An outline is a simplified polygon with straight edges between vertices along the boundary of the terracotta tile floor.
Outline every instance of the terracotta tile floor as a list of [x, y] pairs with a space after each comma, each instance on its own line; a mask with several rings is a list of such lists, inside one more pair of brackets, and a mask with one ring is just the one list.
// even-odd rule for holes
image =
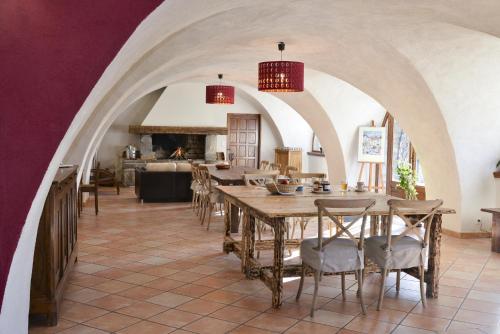
[[[399, 294], [394, 290], [395, 278], [391, 275], [387, 281], [387, 290], [383, 311], [377, 312], [373, 305], [376, 301], [379, 278], [377, 274], [368, 275], [365, 284], [365, 299], [370, 305], [367, 316], [360, 315], [355, 282], [350, 278], [346, 303], [341, 301], [339, 279], [325, 276], [319, 292], [318, 309], [314, 318], [308, 316], [313, 282], [308, 278], [301, 301], [296, 303], [294, 298], [297, 288], [298, 279], [287, 279], [285, 285], [285, 302], [280, 310], [270, 309], [271, 293], [260, 281], [246, 280], [240, 272], [240, 264], [236, 256], [221, 253], [222, 217], [215, 218], [209, 233], [201, 225], [188, 204], [141, 204], [136, 201], [132, 189], [124, 189], [119, 197], [110, 190], [104, 189], [100, 198], [101, 210], [97, 217], [90, 205], [85, 208], [79, 223], [79, 256], [67, 288], [58, 327], [33, 327], [29, 333], [135, 333], [139, 334], [180, 333], [397, 333], [495, 333], [500, 322], [500, 255], [489, 252], [489, 239], [463, 240], [443, 236], [441, 294], [438, 299], [429, 300], [429, 306], [425, 310], [419, 302], [418, 284], [412, 277], [404, 276]], [[270, 261], [272, 253], [261, 252], [262, 262]], [[297, 261], [295, 251], [290, 261]], [[308, 234], [315, 233], [312, 227]]]

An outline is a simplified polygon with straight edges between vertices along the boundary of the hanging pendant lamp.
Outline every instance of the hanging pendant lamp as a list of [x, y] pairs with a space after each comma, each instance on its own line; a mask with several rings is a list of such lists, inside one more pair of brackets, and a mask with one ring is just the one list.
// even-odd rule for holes
[[282, 53], [285, 48], [285, 42], [278, 42], [278, 48], [281, 53], [281, 61], [276, 61], [262, 62], [258, 64], [258, 90], [266, 92], [303, 92], [304, 72], [304, 63], [293, 61], [282, 61]]
[[232, 86], [222, 85], [223, 74], [217, 74], [221, 84], [215, 85], [210, 85], [206, 86], [206, 104], [234, 104], [235, 88]]

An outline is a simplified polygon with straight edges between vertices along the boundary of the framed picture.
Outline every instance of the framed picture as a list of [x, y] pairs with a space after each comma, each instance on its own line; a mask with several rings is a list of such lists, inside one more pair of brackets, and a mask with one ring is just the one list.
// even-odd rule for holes
[[382, 163], [385, 161], [386, 149], [386, 127], [360, 127], [359, 130], [358, 158], [358, 161], [361, 162]]

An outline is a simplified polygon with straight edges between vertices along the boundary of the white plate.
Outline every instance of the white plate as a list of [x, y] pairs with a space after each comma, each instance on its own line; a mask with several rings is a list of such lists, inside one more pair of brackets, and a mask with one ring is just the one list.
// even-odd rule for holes
[[313, 190], [310, 192], [317, 194], [328, 194], [332, 192], [332, 191], [315, 190], [314, 190]]
[[296, 195], [295, 191], [294, 193], [289, 193], [277, 192], [281, 195], [288, 196], [295, 196]]

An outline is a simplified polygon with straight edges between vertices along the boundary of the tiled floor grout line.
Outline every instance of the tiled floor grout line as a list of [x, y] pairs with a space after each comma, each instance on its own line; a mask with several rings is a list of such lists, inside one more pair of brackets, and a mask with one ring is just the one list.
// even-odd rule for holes
[[[174, 207], [155, 205], [150, 207], [154, 213], [149, 214], [147, 204], [139, 206], [125, 198], [122, 205], [114, 203], [115, 199], [110, 196], [107, 210], [95, 217], [89, 214], [82, 218], [81, 240], [89, 240], [80, 244], [84, 246], [81, 253], [89, 257], [82, 256], [82, 264], [97, 265], [94, 268], [90, 266], [81, 270], [93, 271], [99, 265], [107, 268], [102, 270], [118, 270], [109, 273], [110, 277], [105, 274], [99, 275], [99, 271], [90, 273], [76, 272], [75, 280], [68, 280], [76, 288], [70, 292], [86, 289], [95, 291], [86, 291], [74, 296], [75, 300], [67, 299], [71, 302], [96, 308], [96, 313], [103, 312], [105, 313], [80, 322], [69, 319], [85, 319], [78, 306], [68, 314], [68, 323], [63, 323], [62, 327], [67, 326], [62, 331], [81, 325], [107, 332], [114, 327], [119, 327], [121, 318], [112, 316], [113, 323], [93, 320], [109, 314], [123, 315], [135, 319], [135, 323], [115, 331], [123, 331], [142, 322], [148, 322], [173, 328], [173, 331], [207, 332], [201, 323], [189, 328], [189, 325], [203, 319], [213, 319], [205, 322], [220, 330], [234, 326], [229, 332], [254, 328], [260, 330], [271, 330], [264, 325], [252, 321], [261, 316], [281, 317], [293, 319], [293, 324], [283, 320], [282, 332], [290, 331], [299, 324], [307, 327], [296, 327], [316, 329], [305, 323], [336, 327], [340, 330], [345, 329], [357, 318], [356, 330], [366, 330], [373, 325], [388, 323], [395, 327], [390, 332], [396, 331], [418, 306], [418, 301], [414, 306], [403, 301], [409, 298], [413, 303], [415, 286], [414, 282], [408, 281], [409, 285], [401, 289], [410, 291], [401, 294], [404, 298], [396, 296], [391, 292], [391, 298], [395, 303], [388, 309], [396, 311], [392, 314], [388, 312], [380, 321], [374, 310], [370, 310], [368, 317], [363, 317], [360, 312], [354, 315], [355, 308], [351, 305], [338, 306], [340, 293], [332, 294], [338, 287], [338, 280], [326, 281], [324, 286], [331, 288], [321, 299], [319, 309], [325, 308], [325, 315], [334, 316], [333, 312], [349, 315], [352, 319], [339, 328], [328, 321], [309, 319], [302, 309], [308, 307], [293, 303], [293, 291], [296, 287], [296, 282], [291, 281], [287, 286], [284, 301], [290, 307], [282, 313], [260, 308], [270, 296], [268, 290], [248, 281], [238, 273], [239, 267], [233, 256], [227, 256], [221, 253], [217, 238], [222, 223], [215, 219], [208, 234], [204, 227], [200, 227], [198, 218], [194, 215], [190, 206], [178, 205]], [[454, 279], [461, 279], [452, 270], [461, 271], [459, 267], [453, 268], [462, 254], [472, 259], [476, 253], [484, 256], [485, 243], [471, 241], [471, 252], [463, 252], [462, 245], [468, 245], [452, 240], [449, 250], [452, 257], [446, 259], [442, 268], [441, 279], [450, 270], [450, 283], [455, 283]], [[455, 314], [446, 309], [443, 314], [449, 322], [446, 326], [448, 330], [468, 297], [489, 263], [495, 266], [499, 262], [494, 262], [489, 254], [469, 288], [465, 290], [449, 290], [450, 296], [465, 295], [458, 306], [454, 301]], [[190, 316], [185, 317], [189, 322], [174, 326], [176, 313], [167, 314], [163, 319], [151, 320], [156, 316], [172, 310], [176, 310], [198, 316], [194, 321]], [[158, 304], [148, 299], [168, 292], [191, 299], [173, 307], [166, 307], [160, 303], [171, 304], [169, 295], [158, 299]], [[155, 313], [159, 308], [152, 307], [146, 311], [141, 311], [140, 306], [120, 314], [119, 311], [137, 303], [148, 303], [164, 307], [161, 311]], [[200, 314], [208, 309], [200, 308], [204, 303], [197, 303], [185, 308], [190, 310], [177, 309], [193, 301], [204, 301], [221, 305], [216, 309], [216, 305], [206, 304], [210, 313]], [[238, 315], [229, 317], [224, 312], [216, 313], [227, 307], [231, 307], [249, 311], [248, 313], [236, 311]], [[376, 289], [370, 285], [370, 302], [365, 306], [372, 307], [376, 304], [377, 298], [372, 298]], [[255, 308], [246, 302], [236, 306], [246, 298], [257, 298]], [[135, 274], [149, 275], [151, 280], [146, 282], [146, 277], [137, 276], [121, 281], [123, 277]], [[157, 274], [168, 273], [168, 269], [176, 270], [182, 274], [176, 278], [177, 272], [159, 276]], [[395, 282], [385, 287], [386, 294], [395, 287]], [[124, 210], [124, 206], [134, 205], [140, 209]], [[130, 284], [126, 289], [117, 291], [122, 286], [117, 282]], [[131, 291], [128, 296], [125, 292], [136, 288], [150, 288], [143, 290]], [[89, 300], [85, 299], [98, 295], [97, 290], [105, 295]], [[351, 298], [353, 297], [351, 287], [356, 285], [354, 280], [348, 290]], [[222, 294], [204, 298], [212, 292], [221, 292]], [[184, 234], [185, 226], [189, 226], [192, 233]], [[404, 313], [397, 313], [399, 305], [404, 306]], [[408, 327], [422, 329], [416, 322]], [[201, 268], [189, 271], [193, 268], [207, 264], [208, 268]], [[113, 296], [123, 297], [129, 300], [112, 299]], [[165, 270], [160, 269], [156, 272], [152, 269], [164, 266]], [[127, 318], [123, 318], [122, 325], [128, 324]], [[220, 270], [212, 272], [210, 267], [220, 268]], [[190, 247], [183, 246], [183, 242], [190, 242]], [[120, 277], [120, 270], [129, 272]], [[208, 278], [214, 279], [212, 281], [198, 282]], [[158, 280], [153, 287], [147, 285]], [[349, 299], [349, 304], [353, 304], [357, 301]], [[167, 242], [159, 244], [164, 237]], [[269, 261], [265, 252], [264, 261]], [[102, 290], [95, 287], [103, 284]], [[164, 264], [160, 258], [168, 259]], [[452, 304], [444, 303], [443, 308], [452, 306], [444, 306]], [[196, 290], [190, 292], [190, 285]], [[104, 244], [98, 239], [107, 240]], [[136, 328], [149, 325], [145, 323]], [[193, 266], [184, 265], [185, 261]], [[280, 327], [271, 327], [274, 331]], [[426, 313], [421, 314], [425, 320]], [[459, 287], [462, 282], [456, 281]], [[225, 285], [218, 283], [227, 281]], [[148, 297], [156, 291], [156, 295]], [[296, 253], [291, 257], [296, 259]], [[171, 269], [168, 263], [173, 263]], [[87, 301], [81, 303], [78, 299]], [[214, 319], [221, 321], [220, 325]], [[427, 325], [423, 321], [421, 326]], [[456, 326], [463, 326], [459, 322]], [[117, 261], [115, 267], [113, 260]], [[103, 285], [109, 282], [109, 286]], [[376, 283], [375, 279], [370, 282]], [[317, 329], [323, 330], [322, 326]], [[248, 301], [254, 303], [252, 299]]]
[[[475, 284], [480, 277], [482, 272], [483, 272], [491, 256], [489, 255], [487, 259], [483, 265], [479, 273], [475, 279], [474, 280], [471, 286], [468, 290], [462, 301], [457, 309], [457, 311], [453, 316], [453, 317], [447, 327], [446, 330], [448, 330], [451, 324], [455, 319], [460, 310], [470, 293], [473, 289]], [[455, 259], [454, 263], [454, 265], [456, 261]]]

